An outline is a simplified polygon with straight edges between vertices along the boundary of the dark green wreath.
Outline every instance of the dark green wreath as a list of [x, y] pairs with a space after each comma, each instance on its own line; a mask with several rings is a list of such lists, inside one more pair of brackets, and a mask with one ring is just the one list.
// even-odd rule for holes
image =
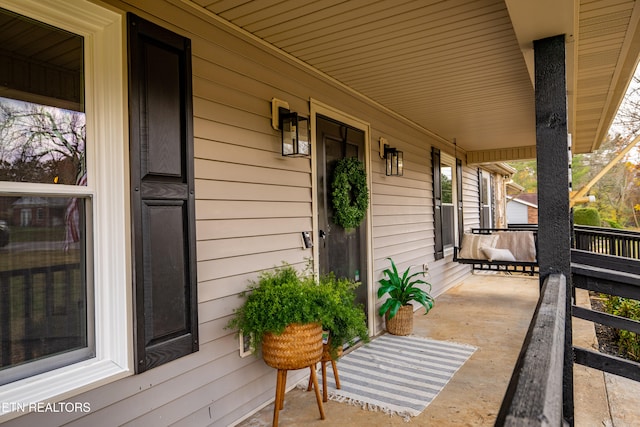
[[363, 163], [353, 156], [352, 158], [344, 158], [339, 161], [334, 172], [334, 178], [332, 184], [332, 199], [334, 211], [334, 222], [346, 229], [351, 229], [357, 227], [365, 217], [369, 201], [369, 195], [367, 185], [366, 172]]

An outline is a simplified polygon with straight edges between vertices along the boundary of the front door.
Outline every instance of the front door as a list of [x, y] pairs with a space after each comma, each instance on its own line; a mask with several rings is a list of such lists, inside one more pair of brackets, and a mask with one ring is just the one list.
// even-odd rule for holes
[[319, 235], [317, 239], [319, 250], [319, 271], [321, 275], [332, 272], [338, 277], [345, 277], [362, 283], [356, 290], [357, 302], [363, 304], [367, 314], [367, 245], [366, 232], [367, 228], [366, 219], [355, 229], [346, 230], [333, 222], [333, 213], [331, 184], [333, 180], [333, 173], [338, 161], [345, 157], [356, 157], [364, 162], [365, 158], [365, 133], [360, 130], [323, 116], [318, 115], [316, 121], [316, 140], [317, 148], [316, 152], [318, 188], [318, 217]]

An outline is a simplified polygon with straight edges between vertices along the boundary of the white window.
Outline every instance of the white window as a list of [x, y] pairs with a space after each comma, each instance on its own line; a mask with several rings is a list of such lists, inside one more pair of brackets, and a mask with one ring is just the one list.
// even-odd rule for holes
[[442, 152], [440, 165], [441, 181], [442, 217], [442, 236], [443, 248], [445, 252], [452, 251], [456, 244], [457, 228], [457, 214], [456, 173], [456, 163], [454, 158]]
[[[42, 2], [35, 0], [0, 0], [0, 14], [3, 24], [0, 59], [1, 75], [7, 76], [0, 94], [0, 282], [0, 306], [2, 350], [0, 372], [0, 403], [0, 422], [17, 415], [12, 407], [65, 396], [130, 372], [131, 341], [127, 217], [127, 172], [125, 144], [122, 33], [123, 16], [81, 0], [73, 2]], [[26, 79], [24, 75], [48, 77]], [[8, 37], [11, 29], [18, 36]]]
[[493, 194], [492, 177], [490, 173], [486, 171], [481, 171], [481, 180], [480, 186], [481, 190], [480, 197], [480, 226], [483, 228], [493, 228], [492, 207], [492, 200]]

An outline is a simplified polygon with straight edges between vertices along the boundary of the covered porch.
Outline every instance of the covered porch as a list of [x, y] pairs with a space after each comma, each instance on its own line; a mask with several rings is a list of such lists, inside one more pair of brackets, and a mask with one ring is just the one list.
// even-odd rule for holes
[[[414, 335], [438, 340], [474, 345], [477, 350], [426, 409], [418, 416], [410, 420], [413, 425], [464, 426], [493, 426], [495, 422], [539, 297], [539, 279], [526, 275], [508, 275], [482, 272], [470, 276], [438, 298], [435, 307], [425, 317], [420, 310], [414, 314]], [[575, 426], [632, 425], [640, 422], [640, 410], [631, 403], [640, 392], [640, 383], [607, 374], [577, 364], [574, 369], [575, 413]], [[401, 417], [365, 410], [357, 406], [331, 401], [325, 403], [326, 420], [321, 421], [313, 394], [291, 385], [292, 389], [286, 395], [284, 408], [280, 414], [280, 426], [304, 425], [317, 426], [338, 423], [343, 426], [402, 426], [407, 424]], [[574, 343], [583, 347], [597, 349], [593, 323], [577, 319], [573, 323]], [[273, 414], [273, 403], [242, 420], [237, 426], [246, 427], [270, 426]], [[589, 304], [587, 292], [578, 290], [577, 305], [582, 306]]]
[[[0, 411], [0, 421], [17, 425], [270, 425], [275, 374], [259, 358], [245, 357], [245, 342], [224, 326], [241, 300], [237, 297], [259, 273], [284, 261], [303, 269], [311, 258], [318, 274], [331, 258], [320, 250], [330, 238], [327, 203], [321, 203], [331, 180], [321, 171], [356, 151], [367, 171], [370, 202], [354, 248], [361, 248], [347, 276], [362, 282], [373, 336], [384, 330], [375, 291], [388, 257], [401, 267], [423, 266], [438, 298], [436, 309], [427, 316], [416, 313], [416, 335], [476, 346], [477, 350], [413, 425], [492, 425], [497, 418], [541, 292], [538, 278], [471, 274], [469, 267], [453, 261], [454, 247], [465, 231], [497, 222], [483, 190], [508, 176], [490, 168], [511, 160], [539, 158], [540, 277], [571, 274], [569, 190], [570, 155], [595, 151], [603, 141], [640, 56], [640, 0], [538, 0], [418, 1], [80, 0], [56, 3], [40, 0], [0, 0], [12, 20], [17, 15], [81, 36], [95, 55], [73, 71], [88, 78], [86, 99], [98, 133], [90, 140], [97, 163], [89, 172], [98, 178], [83, 198], [98, 197], [95, 229], [86, 251], [96, 275], [85, 287], [95, 290], [95, 317], [98, 357], [73, 362], [60, 378], [57, 366], [30, 372], [0, 389], [0, 397], [9, 402], [57, 402], [69, 398], [90, 404], [90, 413], [47, 414]], [[280, 418], [283, 425], [406, 425], [402, 419], [327, 402], [327, 421], [320, 422], [313, 395], [292, 389]], [[158, 218], [154, 230], [164, 241], [184, 241], [186, 245], [155, 245], [134, 241], [150, 228], [141, 224], [140, 173], [155, 170], [161, 207], [167, 195], [181, 194], [190, 200], [189, 216], [175, 213], [176, 228]], [[569, 425], [582, 425], [580, 417], [608, 397], [581, 397], [581, 390], [595, 391], [576, 382], [574, 406], [570, 287], [565, 288], [566, 338], [564, 345], [565, 388], [552, 402], [565, 402], [564, 415]], [[273, 126], [279, 100], [310, 123], [311, 158], [283, 156], [282, 127]], [[159, 165], [168, 157], [176, 162], [166, 171], [135, 160], [130, 147], [146, 161], [148, 144], [137, 141], [152, 134], [164, 142], [165, 113], [183, 128], [170, 141], [185, 159], [158, 153]], [[143, 249], [175, 246], [189, 280], [171, 280], [165, 273], [147, 281]], [[19, 182], [2, 185], [7, 193], [77, 195], [80, 191], [47, 184], [26, 186]], [[161, 337], [152, 336], [149, 317], [179, 306], [173, 324], [163, 325]], [[24, 100], [52, 88], [23, 87], [19, 77], [2, 94]], [[403, 174], [387, 174], [385, 144], [403, 154]], [[152, 124], [128, 122], [126, 118], [149, 117], [138, 105], [164, 106]], [[157, 103], [143, 91], [151, 80], [137, 68], [161, 71], [152, 94], [168, 102]], [[142, 304], [151, 289], [161, 302], [155, 312]], [[166, 54], [180, 66], [166, 68], [143, 62], [150, 58], [164, 64]], [[38, 52], [52, 51], [39, 41], [17, 37]], [[180, 54], [164, 42], [167, 32], [181, 42]], [[174, 351], [174, 329], [185, 332], [179, 354]], [[154, 40], [139, 58], [128, 48], [145, 46], [147, 36]], [[322, 122], [336, 122], [333, 134], [318, 132]], [[321, 155], [338, 140], [335, 159]], [[138, 21], [153, 31], [139, 40]], [[162, 253], [156, 253], [158, 273], [167, 264]], [[32, 63], [62, 64], [35, 56]], [[158, 339], [167, 345], [156, 359]], [[167, 238], [166, 229], [176, 230], [176, 239]], [[12, 41], [16, 54], [26, 50]]]

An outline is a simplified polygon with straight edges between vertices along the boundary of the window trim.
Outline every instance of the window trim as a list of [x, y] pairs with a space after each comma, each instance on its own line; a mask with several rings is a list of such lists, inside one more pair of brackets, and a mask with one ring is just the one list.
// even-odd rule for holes
[[[128, 152], [125, 144], [127, 140], [123, 56], [123, 15], [84, 0], [72, 3], [41, 2], [37, 0], [0, 0], [0, 7], [83, 36], [85, 40], [85, 90], [87, 125], [87, 164], [88, 186], [80, 188], [65, 185], [64, 193], [93, 197], [93, 222], [90, 237], [93, 244], [89, 250], [93, 258], [93, 284], [95, 314], [96, 357], [11, 383], [0, 387], [0, 401], [18, 404], [60, 400], [132, 374], [132, 334], [130, 240], [128, 178]], [[42, 192], [44, 187], [49, 194], [56, 194], [56, 189], [36, 184], [7, 183], [0, 183], [2, 193]], [[2, 412], [7, 404], [0, 408], [0, 422], [22, 415], [22, 412]]]

